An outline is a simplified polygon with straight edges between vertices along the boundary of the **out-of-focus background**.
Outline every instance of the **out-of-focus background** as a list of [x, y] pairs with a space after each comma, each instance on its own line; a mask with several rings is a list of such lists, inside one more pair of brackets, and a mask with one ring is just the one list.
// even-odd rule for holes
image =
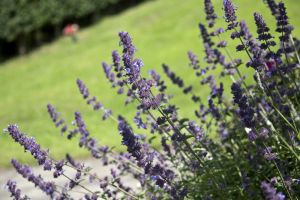
[[[203, 0], [152, 0], [148, 1], [132, 0], [67, 0], [63, 1], [53, 0], [34, 1], [30, 0], [0, 0], [0, 127], [4, 129], [11, 123], [19, 125], [21, 131], [35, 138], [42, 148], [50, 148], [50, 154], [56, 158], [62, 158], [66, 152], [71, 152], [74, 156], [84, 158], [89, 153], [79, 149], [77, 140], [69, 141], [54, 126], [48, 115], [46, 107], [47, 103], [53, 104], [70, 125], [74, 117], [74, 111], [81, 111], [92, 135], [100, 140], [100, 144], [113, 145], [120, 149], [121, 143], [117, 130], [117, 125], [110, 120], [103, 122], [101, 118], [101, 113], [94, 112], [83, 100], [77, 88], [76, 78], [82, 79], [89, 88], [90, 92], [97, 97], [107, 108], [111, 108], [115, 116], [120, 113], [132, 120], [134, 112], [134, 106], [124, 106], [124, 97], [116, 94], [106, 79], [101, 66], [102, 61], [111, 62], [111, 50], [120, 50], [118, 31], [129, 31], [138, 50], [137, 56], [142, 59], [145, 65], [143, 72], [146, 76], [148, 69], [154, 69], [161, 73], [161, 64], [166, 63], [179, 75], [191, 83], [197, 81], [192, 69], [188, 67], [187, 51], [192, 50], [198, 54], [201, 61], [204, 55], [198, 28], [198, 22], [205, 23]], [[275, 27], [275, 21], [269, 10], [262, 0], [233, 0], [238, 8], [237, 13], [240, 20], [245, 19], [254, 35], [256, 30], [253, 15], [254, 11], [261, 12], [273, 31]], [[0, 168], [8, 167], [11, 158], [16, 158], [22, 162], [33, 163], [32, 157], [27, 153], [7, 135], [0, 134]], [[187, 98], [176, 87], [170, 86], [168, 92], [173, 93], [175, 97], [172, 101], [181, 106], [180, 114], [184, 116], [193, 117], [193, 112], [197, 106], [187, 102]], [[300, 0], [285, 0], [290, 21], [295, 26], [294, 36], [300, 36], [300, 26], [299, 15]], [[213, 0], [218, 16], [218, 26], [224, 25], [222, 7], [222, 0]], [[236, 43], [228, 39], [228, 34], [224, 34], [228, 40], [231, 52], [238, 58], [245, 58], [244, 52], [234, 53], [234, 47]], [[198, 95], [206, 97], [208, 90], [199, 86], [196, 91]], [[243, 64], [240, 70], [248, 72]], [[247, 77], [251, 80], [251, 73], [247, 73]]]

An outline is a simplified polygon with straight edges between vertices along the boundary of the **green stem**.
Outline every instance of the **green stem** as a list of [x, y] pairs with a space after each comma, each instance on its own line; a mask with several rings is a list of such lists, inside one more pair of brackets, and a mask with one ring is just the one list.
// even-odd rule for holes
[[[291, 194], [290, 193], [290, 192], [285, 182], [281, 172], [280, 169], [279, 169], [277, 164], [275, 160], [272, 160], [280, 177], [282, 183], [288, 195], [291, 200], [293, 199]], [[264, 145], [266, 150], [267, 150], [267, 153], [271, 154], [271, 152], [270, 152], [264, 142], [263, 145]]]
[[300, 58], [297, 50], [295, 45], [294, 40], [292, 36], [292, 34], [290, 34], [290, 39], [295, 52], [296, 56], [297, 59], [299, 64], [300, 64]]

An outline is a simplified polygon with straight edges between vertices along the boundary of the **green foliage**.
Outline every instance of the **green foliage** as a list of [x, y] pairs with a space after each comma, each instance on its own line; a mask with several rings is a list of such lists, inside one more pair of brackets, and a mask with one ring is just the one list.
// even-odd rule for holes
[[13, 41], [18, 37], [22, 36], [39, 29], [46, 25], [55, 25], [63, 23], [67, 19], [74, 19], [78, 18], [83, 17], [96, 12], [100, 12], [108, 6], [117, 3], [122, 2], [122, 0], [4, 0], [0, 2], [0, 26], [2, 27], [0, 30], [0, 38], [1, 38], [7, 41]]

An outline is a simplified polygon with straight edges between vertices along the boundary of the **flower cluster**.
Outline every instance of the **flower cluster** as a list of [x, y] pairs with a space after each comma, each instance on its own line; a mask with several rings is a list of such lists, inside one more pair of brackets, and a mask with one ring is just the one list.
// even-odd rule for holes
[[16, 182], [14, 181], [9, 180], [6, 185], [7, 185], [9, 192], [10, 190], [11, 196], [12, 197], [17, 200], [28, 200], [31, 199], [27, 196], [26, 195], [22, 197], [21, 194], [21, 190], [17, 188]]
[[[90, 152], [93, 158], [100, 160], [99, 164], [111, 168], [101, 179], [96, 168], [94, 173], [86, 164], [77, 162], [67, 153], [66, 158], [58, 161], [51, 158], [50, 152], [42, 149], [34, 139], [20, 132], [16, 125], [9, 125], [7, 129], [9, 135], [37, 160], [38, 164], [43, 166], [44, 170], [53, 172], [53, 178], [63, 177], [67, 179], [65, 186], [59, 187], [53, 182], [48, 182], [40, 175], [36, 176], [28, 166], [12, 159], [12, 164], [21, 175], [53, 199], [72, 199], [71, 194], [74, 188], [79, 187], [87, 192], [81, 196], [85, 200], [107, 199], [232, 199], [267, 199], [273, 200], [296, 199], [300, 196], [299, 166], [300, 142], [299, 132], [300, 128], [300, 93], [299, 48], [292, 35], [293, 28], [289, 23], [284, 3], [271, 0], [264, 0], [276, 20], [276, 30], [279, 34], [278, 39], [261, 15], [255, 11], [253, 21], [256, 25], [256, 31], [250, 30], [245, 21], [239, 20], [236, 14], [237, 8], [231, 0], [223, 0], [223, 8], [226, 28], [218, 27], [219, 21], [212, 0], [203, 0], [207, 24], [201, 23], [199, 27], [204, 49], [204, 55], [202, 59], [192, 51], [188, 52], [190, 76], [194, 74], [197, 81], [189, 85], [190, 78], [180, 76], [180, 73], [166, 64], [162, 65], [164, 76], [153, 70], [149, 71], [148, 77], [142, 75], [141, 71], [144, 64], [141, 59], [134, 57], [137, 50], [128, 32], [119, 32], [121, 52], [113, 50], [111, 64], [103, 62], [102, 65], [106, 78], [119, 95], [126, 95], [125, 105], [133, 104], [137, 111], [131, 120], [122, 114], [105, 108], [98, 98], [90, 94], [89, 90], [82, 80], [77, 79], [77, 85], [84, 100], [94, 111], [102, 112], [102, 120], [113, 120], [121, 137], [120, 145], [125, 146], [127, 152], [118, 152], [113, 149], [99, 144], [87, 127], [80, 112], [75, 112], [75, 119], [70, 127], [50, 103], [47, 107], [50, 117], [61, 133], [68, 133], [67, 138], [74, 139], [78, 135], [78, 146]], [[172, 84], [184, 94], [181, 98], [186, 98], [183, 106], [192, 102], [196, 109], [189, 112], [189, 118], [180, 109], [182, 105], [175, 103], [177, 96], [169, 93], [168, 84]], [[27, 199], [16, 186], [16, 182], [9, 181], [6, 186], [14, 199]], [[239, 43], [234, 50], [244, 54], [246, 58], [234, 54], [229, 45], [232, 39]], [[93, 191], [84, 185], [84, 179], [97, 184], [97, 190]], [[70, 177], [64, 173], [67, 167], [73, 170], [74, 174]], [[131, 178], [139, 187], [127, 183], [126, 178]], [[242, 73], [245, 67], [249, 67], [249, 74]], [[226, 41], [224, 31], [230, 35], [230, 39]], [[203, 91], [208, 91], [205, 98]]]
[[11, 162], [14, 167], [19, 174], [20, 174], [29, 181], [33, 183], [34, 183], [35, 186], [38, 187], [44, 192], [52, 198], [54, 197], [55, 189], [56, 189], [54, 183], [44, 181], [42, 177], [39, 175], [40, 176], [35, 176], [29, 166], [23, 165], [22, 165], [16, 160], [12, 160]]

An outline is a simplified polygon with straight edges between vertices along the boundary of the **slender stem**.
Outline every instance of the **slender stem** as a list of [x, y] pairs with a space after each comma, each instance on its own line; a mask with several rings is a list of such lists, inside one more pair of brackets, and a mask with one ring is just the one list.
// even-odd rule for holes
[[285, 117], [277, 108], [272, 102], [271, 103], [273, 107], [276, 111], [281, 117], [283, 119], [284, 119], [285, 122], [298, 134], [299, 134], [296, 127], [293, 126]]
[[[183, 141], [186, 146], [193, 155], [204, 168], [206, 172], [210, 175], [213, 180], [213, 181], [215, 185], [217, 189], [218, 187], [218, 186], [214, 176], [210, 169], [211, 168], [206, 169], [205, 164], [201, 159], [193, 150], [190, 145], [184, 137]], [[160, 109], [159, 107], [158, 110], [167, 120], [174, 130], [183, 136], [180, 132], [175, 126], [171, 120], [166, 116], [165, 115]]]
[[[188, 149], [192, 154], [199, 162], [204, 168], [205, 169], [206, 169], [205, 164], [203, 162], [193, 150], [190, 145], [186, 140], [186, 138], [184, 138], [183, 141], [183, 142], [186, 146]], [[159, 106], [158, 109], [157, 109], [164, 118], [165, 116], [165, 118], [172, 127], [174, 131], [175, 131], [183, 137], [184, 137], [181, 133], [171, 120], [170, 120], [168, 116], [166, 116], [160, 108]], [[214, 185], [215, 183], [216, 188], [218, 188], [217, 183], [215, 180], [215, 179], [209, 168], [206, 170], [209, 175], [210, 175], [213, 180]], [[134, 93], [134, 97], [141, 103], [141, 101]], [[155, 98], [151, 90], [150, 88], [150, 93], [153, 99], [154, 98]], [[154, 116], [152, 114], [149, 116], [152, 116], [153, 120], [155, 120]], [[183, 149], [182, 152], [186, 155], [187, 155], [185, 151]], [[129, 89], [129, 86], [126, 82], [126, 84]], [[151, 113], [149, 112], [151, 111], [147, 110], [148, 113]], [[140, 78], [142, 78], [141, 76]]]
[[[179, 146], [180, 150], [184, 153], [183, 154], [187, 155], [185, 156], [188, 157], [192, 162], [192, 160], [188, 154], [182, 149], [180, 143]], [[146, 111], [148, 115], [152, 118], [152, 120], [156, 121], [156, 120], [152, 113], [148, 110]], [[162, 127], [161, 130], [162, 128], [163, 132], [165, 132], [171, 139], [171, 135]], [[135, 98], [135, 99], [139, 101], [140, 104], [141, 102], [141, 100], [134, 94], [133, 94]], [[126, 85], [129, 89], [129, 85], [127, 84]]]
[[[283, 40], [282, 42], [284, 53], [286, 60], [287, 64], [289, 64], [289, 60], [287, 55], [285, 43]], [[292, 81], [297, 89], [297, 91], [300, 91], [300, 89], [298, 85], [294, 79], [293, 77], [292, 80]], [[282, 37], [283, 37], [283, 33], [284, 34], [282, 31]], [[283, 24], [282, 26], [282, 30], [283, 30]]]
[[[293, 199], [287, 186], [285, 182], [281, 172], [280, 169], [279, 169], [277, 164], [275, 160], [272, 160], [280, 177], [282, 183], [288, 195], [291, 200]], [[268, 154], [272, 154], [271, 153], [265, 144], [264, 142], [263, 145], [265, 146], [265, 150], [266, 149]]]
[[300, 157], [299, 154], [296, 153], [292, 147], [290, 147], [290, 146], [286, 140], [280, 135], [282, 134], [279, 134], [276, 130], [275, 132], [280, 139], [292, 153], [293, 155], [294, 153], [294, 155], [298, 161], [300, 161]]
[[[77, 170], [81, 172], [85, 173], [94, 178], [101, 181], [103, 179], [100, 179], [97, 175], [93, 174], [92, 174], [89, 172], [83, 170], [79, 168], [75, 167], [71, 165], [65, 164], [65, 166], [67, 166], [77, 171]], [[115, 185], [111, 183], [108, 184], [114, 187], [128, 196], [132, 197], [134, 199], [138, 199], [138, 198], [130, 193]], [[70, 180], [73, 180], [68, 177], [66, 177], [67, 176], [63, 174], [63, 175]], [[92, 192], [92, 193], [94, 192], [90, 191], [88, 192]], [[81, 185], [80, 185], [81, 187], [83, 186]]]
[[297, 50], [295, 45], [294, 40], [292, 36], [292, 34], [290, 34], [290, 39], [295, 52], [296, 56], [297, 59], [299, 64], [300, 64], [300, 58]]
[[[76, 185], [80, 186], [82, 188], [90, 193], [94, 195], [95, 193], [98, 197], [98, 194], [97, 194], [86, 187], [77, 182]], [[68, 176], [63, 173], [62, 175], [70, 181], [72, 181], [74, 180], [68, 177]]]

